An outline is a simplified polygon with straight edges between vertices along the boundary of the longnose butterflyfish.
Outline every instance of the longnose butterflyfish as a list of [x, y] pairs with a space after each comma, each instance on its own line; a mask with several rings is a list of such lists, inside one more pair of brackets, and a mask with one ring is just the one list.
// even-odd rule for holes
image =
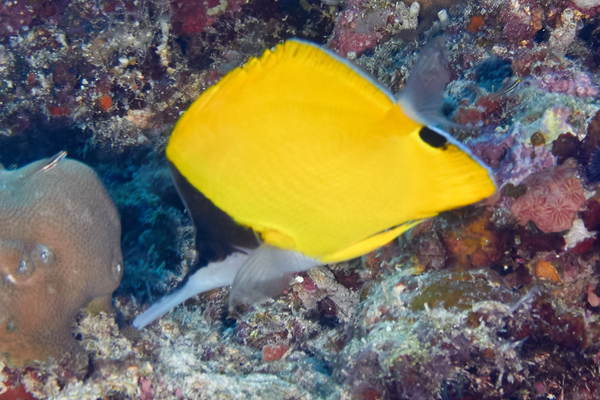
[[339, 262], [361, 256], [388, 243], [413, 226], [442, 212], [477, 202], [493, 194], [496, 188], [491, 171], [466, 148], [435, 125], [444, 119], [440, 111], [449, 73], [444, 67], [445, 55], [439, 40], [422, 50], [400, 95], [396, 98], [348, 61], [319, 46], [303, 41], [289, 40], [229, 73], [202, 94], [180, 118], [169, 140], [166, 152], [178, 191], [191, 215], [196, 231], [197, 265], [204, 265], [190, 275], [182, 288], [165, 297], [135, 319], [134, 326], [142, 328], [191, 296], [231, 284], [230, 305], [261, 301], [283, 292], [293, 274], [327, 263]]

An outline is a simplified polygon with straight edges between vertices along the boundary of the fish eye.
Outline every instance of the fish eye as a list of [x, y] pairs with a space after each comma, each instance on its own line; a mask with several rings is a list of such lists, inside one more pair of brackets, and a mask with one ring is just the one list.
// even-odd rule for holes
[[435, 148], [444, 147], [447, 143], [447, 138], [431, 129], [426, 126], [424, 126], [419, 133], [421, 139], [426, 143]]

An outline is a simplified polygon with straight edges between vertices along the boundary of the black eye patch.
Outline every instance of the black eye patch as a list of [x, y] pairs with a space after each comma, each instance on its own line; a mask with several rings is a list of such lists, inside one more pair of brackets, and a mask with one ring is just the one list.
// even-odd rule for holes
[[432, 130], [425, 126], [421, 130], [419, 133], [421, 139], [426, 143], [435, 148], [444, 147], [447, 143], [447, 139], [442, 135]]

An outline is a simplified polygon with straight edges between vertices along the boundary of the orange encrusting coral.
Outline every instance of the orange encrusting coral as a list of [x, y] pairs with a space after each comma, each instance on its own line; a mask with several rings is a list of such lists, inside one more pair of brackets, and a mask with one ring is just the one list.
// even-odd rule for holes
[[48, 112], [49, 112], [51, 116], [66, 116], [70, 115], [70, 111], [68, 107], [49, 106], [48, 108]]
[[108, 95], [102, 95], [99, 100], [99, 104], [100, 108], [104, 111], [108, 111], [112, 106], [113, 105], [113, 101], [111, 97]]
[[556, 283], [560, 283], [561, 281], [560, 277], [556, 269], [550, 261], [540, 260], [536, 265], [535, 269], [535, 273], [539, 278], [549, 280]]
[[472, 16], [466, 26], [466, 29], [471, 32], [475, 32], [481, 29], [483, 26], [485, 22], [483, 17], [481, 16]]
[[281, 359], [289, 349], [289, 346], [281, 343], [276, 343], [278, 344], [264, 346], [262, 352], [262, 357], [264, 361], [275, 361]]
[[483, 217], [473, 222], [465, 228], [459, 231], [451, 231], [444, 235], [445, 244], [457, 263], [462, 266], [468, 267], [481, 267], [486, 266], [500, 259], [503, 247], [500, 234], [494, 231], [486, 229], [488, 222], [487, 218]]

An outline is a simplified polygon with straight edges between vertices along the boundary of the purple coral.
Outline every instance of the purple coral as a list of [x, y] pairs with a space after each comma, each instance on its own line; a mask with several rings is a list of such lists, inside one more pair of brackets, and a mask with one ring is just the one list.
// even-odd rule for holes
[[418, 2], [414, 2], [408, 7], [401, 1], [396, 3], [394, 7], [380, 6], [374, 8], [370, 2], [362, 0], [351, 0], [347, 2], [345, 9], [339, 15], [330, 45], [333, 50], [344, 57], [353, 58], [367, 50], [372, 49], [380, 43], [386, 41], [392, 34], [396, 34], [402, 30], [409, 30], [416, 31], [420, 7]]
[[570, 71], [561, 71], [553, 72], [548, 69], [544, 69], [541, 79], [535, 81], [535, 84], [541, 88], [552, 92], [563, 93], [579, 97], [592, 97], [598, 95], [599, 91], [598, 87], [594, 85], [590, 76], [584, 72], [575, 73]]
[[511, 211], [522, 225], [532, 220], [540, 230], [546, 233], [553, 232], [559, 232], [570, 228], [575, 214], [585, 202], [586, 198], [583, 193], [583, 189], [579, 179], [574, 176], [576, 172], [571, 163], [567, 162], [563, 166], [530, 175], [523, 183], [528, 186], [527, 192], [513, 203]]
[[365, 13], [363, 1], [359, 0], [353, 0], [348, 3], [345, 10], [341, 13], [336, 25], [334, 37], [332, 41], [332, 48], [341, 55], [345, 57], [350, 53], [359, 54], [368, 49], [372, 48], [384, 39], [385, 33], [383, 29], [387, 23], [388, 18], [391, 14], [391, 10], [382, 10]]

